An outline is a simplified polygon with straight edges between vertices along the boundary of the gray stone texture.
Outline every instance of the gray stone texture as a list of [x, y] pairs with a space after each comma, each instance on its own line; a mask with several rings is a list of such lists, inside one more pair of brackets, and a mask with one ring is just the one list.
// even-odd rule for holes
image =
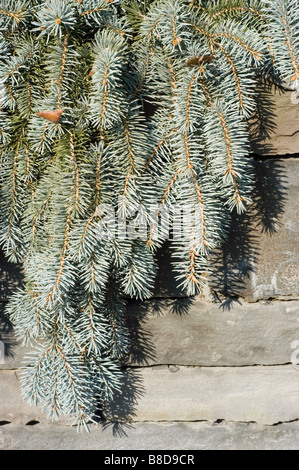
[[276, 426], [262, 426], [255, 424], [235, 423], [223, 422], [219, 424], [197, 423], [175, 423], [136, 423], [132, 425], [105, 424], [97, 427], [91, 426], [91, 434], [77, 433], [76, 429], [39, 424], [32, 426], [15, 426], [11, 424], [0, 426], [0, 450], [97, 450], [108, 451], [103, 455], [99, 455], [98, 464], [102, 465], [104, 456], [110, 456], [116, 450], [149, 450], [149, 454], [153, 450], [184, 450], [188, 451], [197, 450], [299, 450], [299, 422], [287, 423]]
[[[20, 389], [20, 370], [14, 370], [10, 371], [6, 370], [0, 370], [0, 422], [12, 422], [19, 425], [26, 425], [32, 421], [36, 421], [46, 423], [48, 422], [46, 415], [41, 410], [39, 407], [29, 405], [26, 401], [23, 400]], [[66, 424], [70, 420], [60, 419], [58, 424]]]
[[0, 395], [1, 399], [0, 406], [0, 421], [5, 421], [12, 422], [15, 424], [26, 424], [32, 420], [45, 421], [45, 418], [39, 409], [31, 406], [22, 400], [21, 396], [19, 379], [19, 375], [17, 371], [2, 371], [0, 373]]
[[257, 110], [251, 120], [251, 142], [252, 150], [259, 155], [263, 156], [276, 155], [290, 155], [299, 154], [299, 95], [289, 90], [273, 86], [270, 84], [264, 84], [260, 86], [259, 93], [257, 97]]
[[[112, 422], [167, 421], [203, 421], [214, 422], [218, 420], [253, 422], [263, 425], [270, 425], [299, 419], [299, 371], [293, 365], [281, 366], [213, 367], [196, 367], [164, 366], [124, 370], [124, 383], [121, 394], [116, 397], [112, 404], [106, 404], [103, 411], [107, 420]], [[30, 406], [22, 400], [19, 387], [19, 379], [17, 371], [0, 371], [0, 394], [1, 398], [0, 415], [0, 422], [10, 422], [14, 424], [24, 425], [33, 421], [47, 423], [46, 417], [38, 407]], [[71, 424], [70, 420], [62, 419], [57, 424]]]
[[[131, 352], [123, 364], [137, 366], [167, 364], [207, 366], [283, 365], [291, 362], [292, 343], [299, 339], [299, 301], [262, 301], [255, 303], [248, 303], [238, 299], [231, 299], [223, 303], [209, 303], [198, 296], [194, 298], [162, 299], [154, 299], [147, 301], [130, 301], [127, 308], [126, 319], [131, 337]], [[6, 354], [4, 361], [0, 366], [0, 370], [8, 370], [17, 369], [26, 364], [25, 358], [30, 349], [22, 346], [10, 332], [3, 336]]]
[[213, 272], [209, 286], [224, 298], [239, 296], [249, 301], [274, 298], [281, 299], [299, 298], [299, 163], [299, 159], [289, 159], [259, 160], [255, 161], [255, 187], [253, 193], [253, 203], [249, 212], [243, 215], [233, 214], [230, 230], [227, 239], [213, 260]]
[[131, 336], [132, 349], [130, 357], [127, 361], [126, 365], [154, 365], [165, 364], [211, 366], [277, 365], [290, 363], [292, 351], [291, 344], [299, 338], [299, 301], [246, 303], [242, 301], [232, 301], [226, 304], [206, 302], [197, 297], [190, 299], [155, 299], [144, 302], [130, 302], [127, 311], [127, 321]]
[[204, 368], [196, 367], [149, 367], [127, 372], [126, 383], [122, 391], [111, 404], [104, 407], [104, 414], [107, 419], [113, 421], [126, 421], [130, 418], [134, 421], [205, 421], [214, 422], [219, 419], [246, 422], [256, 422], [260, 424], [269, 425], [299, 419], [299, 373], [293, 365], [281, 366], [215, 367]]
[[290, 159], [284, 163], [280, 162], [282, 174], [280, 184], [282, 183], [286, 188], [286, 193], [282, 189], [280, 201], [275, 194], [277, 189], [274, 185], [271, 193], [269, 195], [269, 199], [273, 193], [274, 199], [281, 208], [281, 213], [277, 215], [277, 227], [272, 231], [263, 230], [261, 226], [257, 228], [258, 244], [256, 255], [255, 269], [253, 269], [248, 287], [248, 294], [255, 300], [263, 298], [299, 297], [299, 160]]

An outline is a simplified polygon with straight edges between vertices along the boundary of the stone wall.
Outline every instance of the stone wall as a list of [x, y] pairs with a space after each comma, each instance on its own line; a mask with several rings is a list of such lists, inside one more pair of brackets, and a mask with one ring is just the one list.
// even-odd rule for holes
[[[228, 239], [214, 256], [213, 263], [214, 268], [209, 285], [202, 297], [189, 298], [176, 288], [170, 266], [167, 245], [159, 252], [160, 266], [154, 298], [145, 302], [129, 301], [126, 321], [131, 333], [132, 346], [130, 356], [123, 365], [125, 386], [113, 405], [106, 406], [103, 411], [106, 418], [113, 421], [206, 421], [213, 424], [223, 420], [231, 422], [254, 422], [264, 426], [299, 420], [299, 367], [295, 363], [299, 346], [299, 105], [292, 92], [263, 87], [260, 94], [258, 114], [264, 126], [257, 126], [257, 115], [251, 121], [252, 149], [254, 153], [255, 183], [252, 208], [249, 214], [233, 217]], [[47, 421], [38, 408], [32, 408], [21, 400], [19, 385], [20, 366], [25, 351], [15, 339], [10, 323], [1, 318], [0, 339], [5, 343], [6, 361], [0, 365], [0, 422], [11, 422], [25, 424], [33, 420], [41, 422]], [[2, 260], [0, 297], [4, 306], [7, 295], [17, 283], [16, 270]]]

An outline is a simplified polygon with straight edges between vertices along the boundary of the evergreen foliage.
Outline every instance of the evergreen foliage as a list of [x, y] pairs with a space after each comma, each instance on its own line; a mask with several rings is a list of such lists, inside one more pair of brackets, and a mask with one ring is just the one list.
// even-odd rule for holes
[[[190, 296], [199, 293], [209, 274], [209, 255], [221, 242], [226, 232], [231, 211], [244, 212], [251, 203], [252, 173], [247, 121], [255, 109], [255, 89], [261, 76], [299, 88], [299, 0], [214, 0], [210, 1], [162, 0], [0, 0], [0, 101], [0, 241], [7, 258], [24, 264], [25, 286], [11, 297], [8, 310], [20, 338], [36, 347], [22, 378], [24, 397], [34, 403], [41, 403], [48, 416], [71, 415], [80, 426], [93, 418], [99, 402], [113, 399], [113, 393], [123, 385], [119, 361], [128, 351], [128, 333], [123, 323], [127, 296], [143, 299], [151, 297], [156, 271], [155, 251], [165, 240], [162, 216], [167, 211], [171, 220], [178, 206], [188, 208], [181, 237], [172, 241], [173, 265], [178, 281]], [[146, 236], [138, 237], [138, 229], [148, 227]], [[110, 207], [116, 208], [117, 220], [111, 216]]]

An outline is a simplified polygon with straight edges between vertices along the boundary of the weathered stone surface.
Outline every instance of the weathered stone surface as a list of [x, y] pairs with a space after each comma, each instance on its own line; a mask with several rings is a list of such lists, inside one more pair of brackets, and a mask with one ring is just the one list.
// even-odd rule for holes
[[112, 404], [108, 405], [104, 408], [104, 414], [111, 421], [123, 420], [144, 421], [191, 421], [202, 420], [212, 422], [221, 419], [231, 421], [254, 422], [267, 425], [299, 419], [299, 372], [292, 366], [250, 367], [201, 368], [195, 367], [164, 367], [144, 368], [137, 371], [127, 370], [128, 385]]
[[0, 395], [1, 399], [0, 408], [0, 421], [8, 421], [17, 424], [25, 424], [33, 420], [41, 421], [45, 421], [45, 417], [37, 407], [32, 407], [22, 400], [21, 396], [19, 378], [19, 373], [16, 371], [2, 371], [0, 373]]
[[[21, 395], [19, 377], [20, 371], [14, 371], [2, 370], [0, 373], [0, 424], [5, 421], [17, 424], [24, 425], [33, 421], [44, 422], [44, 423], [48, 422], [45, 414], [41, 411], [39, 407], [31, 406], [22, 399]], [[62, 419], [58, 421], [61, 424], [65, 424], [68, 420]]]
[[[291, 91], [275, 88], [269, 85], [260, 89], [260, 95], [257, 101], [258, 107], [258, 111], [255, 118], [252, 119], [253, 124], [251, 129], [252, 137], [252, 148], [254, 152], [260, 155], [276, 155], [299, 154], [299, 95]], [[256, 122], [258, 118], [261, 122]]]
[[[209, 303], [198, 297], [187, 299], [153, 299], [145, 302], [137, 301], [129, 301], [126, 318], [131, 337], [131, 354], [125, 364], [145, 365], [170, 364], [208, 366], [276, 365], [290, 363], [293, 351], [292, 346], [293, 342], [299, 339], [299, 301], [275, 301], [252, 303], [247, 303], [242, 300], [232, 300], [226, 303]], [[0, 364], [0, 369], [16, 369], [25, 364], [25, 358], [30, 349], [22, 347], [15, 339], [12, 332], [7, 334], [5, 344], [9, 352], [4, 359], [5, 363]]]
[[256, 252], [256, 260], [253, 262], [254, 268], [251, 274], [247, 289], [246, 295], [255, 300], [264, 298], [299, 297], [299, 160], [288, 160], [283, 165], [285, 175], [284, 183], [288, 189], [284, 196], [282, 193], [282, 200], [280, 201], [274, 196], [276, 189], [273, 185], [272, 192], [268, 196], [270, 199], [273, 194], [274, 200], [281, 204], [281, 214], [278, 215], [278, 225], [275, 232], [268, 231], [268, 233], [264, 231], [262, 226], [257, 228], [258, 244]]
[[[213, 368], [179, 367], [164, 367], [146, 368], [139, 370], [126, 370], [125, 375], [125, 385], [121, 396], [116, 398], [113, 405], [106, 406], [104, 410], [105, 414], [110, 421], [122, 421], [126, 420], [141, 421], [197, 421], [202, 420], [212, 422], [223, 419], [229, 421], [255, 422], [268, 425], [280, 422], [292, 421], [299, 418], [299, 372], [292, 366], [255, 367]], [[0, 394], [1, 398], [0, 415], [0, 422], [10, 422], [14, 424], [26, 424], [32, 421], [47, 423], [45, 415], [36, 407], [31, 407], [21, 399], [18, 376], [17, 371], [1, 371], [0, 376]], [[68, 420], [60, 420], [58, 424], [67, 424]]]
[[103, 454], [99, 454], [99, 464], [104, 463], [104, 457], [110, 457], [114, 450], [147, 450], [151, 451], [156, 450], [186, 450], [191, 455], [193, 450], [299, 450], [299, 422], [287, 423], [276, 426], [261, 426], [256, 424], [236, 423], [228, 423], [212, 424], [198, 423], [136, 423], [130, 426], [110, 425], [105, 424], [99, 428], [91, 427], [91, 434], [77, 433], [76, 429], [50, 425], [38, 424], [34, 426], [15, 426], [11, 424], [0, 427], [0, 450], [95, 450], [108, 451]]
[[299, 297], [299, 159], [275, 159], [266, 161], [255, 161], [255, 169], [256, 183], [253, 193], [253, 202], [251, 212], [244, 215], [233, 215], [231, 227], [228, 237], [214, 260], [214, 270], [210, 285], [226, 297], [233, 296], [240, 296], [250, 301], [255, 301], [261, 299], [280, 298], [287, 299]]
[[299, 301], [282, 302], [256, 303], [235, 302], [227, 309], [220, 304], [204, 302], [197, 297], [192, 299], [160, 300], [153, 300], [145, 302], [130, 302], [127, 311], [127, 319], [132, 338], [132, 352], [129, 364], [143, 365], [164, 364], [215, 366], [276, 365], [290, 363], [292, 351], [291, 344], [299, 338]]

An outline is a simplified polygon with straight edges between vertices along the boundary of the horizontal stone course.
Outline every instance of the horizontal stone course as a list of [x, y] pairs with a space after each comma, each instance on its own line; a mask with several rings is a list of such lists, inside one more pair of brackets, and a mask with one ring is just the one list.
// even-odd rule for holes
[[[299, 419], [299, 371], [292, 366], [252, 367], [223, 368], [217, 367], [212, 368], [180, 367], [169, 368], [165, 367], [143, 368], [136, 371], [127, 370], [127, 386], [119, 397], [111, 404], [104, 407], [104, 413], [107, 419], [114, 421], [130, 420], [139, 421], [205, 421], [214, 422], [220, 419], [232, 421], [251, 422], [267, 425]], [[139, 387], [131, 385], [139, 380]]]
[[153, 300], [145, 302], [130, 302], [127, 311], [127, 319], [132, 338], [132, 353], [126, 364], [143, 365], [168, 364], [210, 366], [276, 365], [290, 363], [291, 359], [293, 341], [299, 339], [299, 301], [281, 302], [269, 302], [247, 303], [239, 300], [231, 303], [229, 307], [219, 303], [208, 303], [197, 297], [192, 299], [162, 300]]
[[[277, 222], [274, 230], [266, 230], [266, 227], [261, 224], [253, 231], [257, 241], [255, 252], [252, 270], [249, 281], [243, 295], [248, 298], [254, 301], [259, 299], [278, 298], [299, 298], [299, 292], [299, 181], [299, 160], [290, 159], [284, 162], [279, 162], [281, 177], [277, 179], [277, 184], [286, 187], [285, 192], [274, 185], [268, 189], [270, 193], [263, 195], [265, 204], [267, 197], [271, 204], [271, 198], [273, 198], [272, 205], [269, 209], [269, 216], [271, 216], [271, 209], [274, 216], [277, 215]], [[277, 206], [281, 204], [281, 210], [277, 212]]]
[[[287, 422], [299, 419], [299, 371], [292, 366], [222, 367], [207, 368], [193, 367], [159, 367], [135, 369], [127, 369], [124, 373], [125, 384], [120, 395], [115, 397], [113, 403], [104, 405], [104, 415], [110, 421], [138, 422], [143, 421], [202, 421], [214, 422], [218, 420], [250, 422], [256, 422], [263, 425], [271, 425], [281, 422]], [[38, 407], [30, 406], [22, 400], [19, 388], [19, 380], [17, 371], [1, 371], [0, 376], [0, 394], [1, 398], [0, 415], [0, 422], [10, 422], [14, 424], [24, 425], [36, 421], [47, 423], [46, 417]], [[57, 424], [70, 424], [70, 420], [62, 419]]]
[[218, 424], [211, 424], [202, 422], [190, 423], [183, 422], [161, 423], [145, 422], [147, 423], [135, 423], [129, 426], [116, 424], [92, 426], [90, 434], [84, 433], [77, 433], [75, 428], [58, 427], [53, 425], [40, 424], [33, 426], [15, 426], [11, 424], [0, 427], [0, 450], [97, 450], [106, 451], [107, 457], [111, 457], [115, 450], [148, 450], [150, 454], [160, 450], [186, 450], [185, 454], [192, 455], [192, 450], [299, 450], [299, 422], [286, 423], [278, 426], [263, 426], [255, 424], [222, 422]]
[[[129, 357], [124, 361], [124, 365], [148, 365], [167, 364], [207, 366], [280, 365], [290, 363], [293, 351], [292, 344], [299, 339], [299, 301], [262, 301], [255, 303], [247, 303], [241, 300], [235, 300], [228, 304], [208, 302], [199, 297], [184, 299], [155, 299], [147, 301], [130, 301], [127, 308], [126, 321], [131, 337], [131, 352]], [[18, 369], [26, 363], [25, 357], [31, 348], [21, 346], [11, 332], [2, 337], [7, 352], [0, 366], [0, 370]]]

